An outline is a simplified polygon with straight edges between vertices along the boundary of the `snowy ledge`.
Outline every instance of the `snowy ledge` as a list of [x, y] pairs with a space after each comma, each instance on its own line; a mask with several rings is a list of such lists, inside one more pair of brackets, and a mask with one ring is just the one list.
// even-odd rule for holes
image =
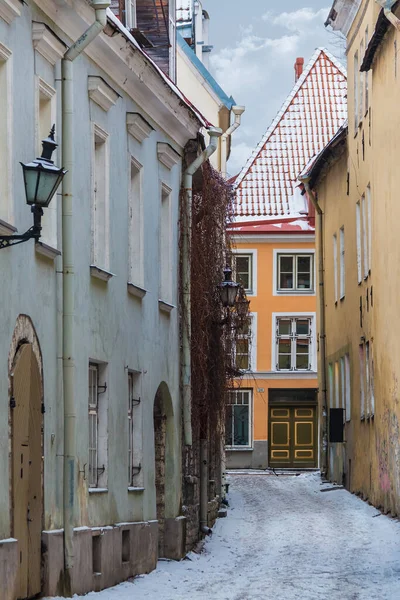
[[108, 488], [89, 488], [89, 494], [95, 494], [108, 493]]
[[135, 487], [131, 486], [129, 487], [128, 488], [128, 492], [131, 493], [141, 493], [145, 491], [145, 488], [143, 487]]

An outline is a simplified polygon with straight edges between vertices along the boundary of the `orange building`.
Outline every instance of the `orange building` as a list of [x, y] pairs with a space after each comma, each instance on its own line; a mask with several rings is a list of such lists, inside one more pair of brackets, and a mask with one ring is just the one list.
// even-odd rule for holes
[[229, 230], [233, 243], [233, 268], [236, 279], [245, 287], [250, 304], [250, 326], [242, 334], [236, 344], [236, 367], [243, 371], [243, 377], [228, 395], [226, 415], [226, 455], [228, 468], [316, 468], [319, 463], [319, 432], [317, 402], [317, 353], [315, 236], [313, 207], [309, 205], [297, 177], [317, 153], [326, 145], [346, 119], [346, 71], [326, 50], [318, 49], [303, 72], [303, 59], [297, 59], [295, 66], [296, 79], [295, 86], [280, 111], [236, 181], [236, 220]]

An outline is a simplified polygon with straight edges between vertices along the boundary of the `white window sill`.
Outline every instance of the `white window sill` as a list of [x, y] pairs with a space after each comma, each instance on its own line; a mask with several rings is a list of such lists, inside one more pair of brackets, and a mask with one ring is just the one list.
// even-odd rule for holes
[[139, 487], [129, 486], [128, 488], [128, 492], [131, 493], [141, 493], [145, 491], [145, 488], [143, 487]]
[[108, 493], [108, 488], [89, 488], [89, 494], [97, 494]]
[[177, 307], [163, 300], [159, 299], [158, 303], [159, 305], [159, 310], [164, 313], [169, 314], [173, 311], [172, 310], [176, 308]]
[[91, 276], [100, 280], [107, 282], [114, 276], [114, 274], [106, 270], [96, 266], [97, 265], [90, 265], [90, 272]]
[[0, 220], [0, 235], [12, 235], [17, 233], [17, 228], [9, 223], [1, 219]]
[[35, 242], [35, 248], [36, 254], [41, 255], [52, 260], [54, 260], [56, 257], [61, 255], [61, 251], [56, 248], [45, 243], [40, 241], [36, 241], [38, 242]]
[[311, 296], [315, 295], [315, 291], [314, 290], [304, 289], [300, 289], [298, 290], [278, 290], [277, 289], [276, 294], [280, 296], [301, 296], [306, 295]]
[[138, 298], [141, 299], [146, 295], [147, 291], [147, 290], [131, 282], [128, 282], [127, 285], [128, 293], [133, 296]]
[[251, 452], [255, 449], [252, 447], [242, 447], [236, 446], [238, 447], [225, 447], [226, 452]]

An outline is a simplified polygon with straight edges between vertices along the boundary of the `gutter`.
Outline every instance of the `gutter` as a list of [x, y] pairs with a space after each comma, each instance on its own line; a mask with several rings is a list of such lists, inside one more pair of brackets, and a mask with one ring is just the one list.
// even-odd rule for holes
[[73, 539], [74, 517], [74, 508], [76, 500], [77, 474], [76, 461], [76, 419], [75, 372], [74, 351], [75, 347], [74, 324], [75, 319], [74, 308], [74, 246], [73, 213], [74, 153], [73, 128], [74, 124], [73, 117], [74, 109], [73, 62], [101, 32], [107, 24], [107, 9], [110, 4], [110, 0], [93, 0], [92, 5], [95, 11], [95, 21], [66, 52], [62, 60], [62, 156], [67, 172], [63, 179], [62, 194], [62, 204], [63, 308], [63, 345], [64, 429], [64, 470], [63, 493], [65, 589], [64, 593], [72, 595], [72, 575], [75, 559]]
[[399, 31], [400, 31], [400, 21], [392, 11], [392, 9], [396, 3], [396, 1], [394, 0], [375, 0], [379, 5], [383, 6], [383, 8], [384, 14], [388, 21]]
[[323, 233], [323, 212], [314, 193], [310, 187], [310, 177], [305, 176], [298, 179], [304, 184], [307, 193], [316, 211], [318, 224], [316, 228], [317, 238], [316, 237], [318, 257], [319, 283], [318, 299], [319, 301], [319, 334], [321, 358], [321, 377], [322, 399], [322, 445], [321, 468], [322, 473], [326, 475], [328, 471], [328, 414], [326, 364], [326, 329], [325, 306], [324, 258], [323, 247], [324, 238]]
[[235, 116], [234, 122], [223, 134], [221, 138], [221, 173], [226, 180], [227, 176], [227, 171], [228, 149], [228, 138], [240, 127], [241, 121], [241, 116], [245, 111], [245, 106], [232, 105], [232, 111]]
[[182, 317], [183, 321], [182, 344], [182, 365], [181, 369], [183, 400], [183, 414], [184, 436], [185, 445], [192, 446], [192, 434], [191, 411], [192, 396], [191, 393], [191, 239], [192, 217], [193, 176], [196, 172], [208, 159], [216, 150], [218, 145], [218, 139], [222, 134], [222, 129], [211, 127], [207, 132], [210, 137], [210, 142], [208, 146], [192, 163], [185, 171], [183, 175], [184, 195], [184, 203], [182, 219], [183, 223], [182, 244], [182, 282], [183, 298]]

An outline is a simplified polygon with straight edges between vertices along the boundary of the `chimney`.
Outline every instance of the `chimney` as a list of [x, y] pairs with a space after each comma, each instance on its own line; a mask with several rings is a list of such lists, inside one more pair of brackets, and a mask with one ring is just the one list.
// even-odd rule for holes
[[303, 72], [304, 62], [304, 58], [298, 57], [294, 66], [295, 72], [295, 82], [297, 82]]

